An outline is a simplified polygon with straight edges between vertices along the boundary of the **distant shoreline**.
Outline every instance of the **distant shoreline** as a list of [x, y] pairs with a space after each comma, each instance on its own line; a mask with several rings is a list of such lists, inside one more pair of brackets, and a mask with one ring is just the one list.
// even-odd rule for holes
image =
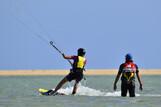
[[[0, 76], [48, 76], [53, 75], [57, 76], [62, 75], [67, 75], [69, 72], [69, 70], [0, 70]], [[115, 69], [98, 69], [94, 70], [90, 69], [85, 72], [83, 73], [86, 75], [116, 75], [118, 71]], [[161, 75], [161, 69], [140, 69], [140, 74], [143, 75]]]

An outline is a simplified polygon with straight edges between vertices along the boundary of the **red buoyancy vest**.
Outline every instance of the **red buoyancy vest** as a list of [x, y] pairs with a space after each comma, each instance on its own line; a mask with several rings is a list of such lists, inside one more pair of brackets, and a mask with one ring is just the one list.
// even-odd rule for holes
[[123, 73], [123, 77], [125, 77], [128, 81], [132, 79], [130, 78], [133, 78], [135, 75], [136, 69], [136, 65], [132, 62], [126, 62], [125, 64], [124, 62], [122, 73]]

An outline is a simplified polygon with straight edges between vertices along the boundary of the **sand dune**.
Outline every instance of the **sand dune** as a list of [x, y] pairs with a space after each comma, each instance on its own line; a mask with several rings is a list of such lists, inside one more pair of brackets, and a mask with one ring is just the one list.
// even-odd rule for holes
[[[36, 75], [40, 76], [43, 75], [41, 76], [46, 75], [65, 75], [69, 73], [69, 70], [0, 70], [0, 76], [28, 76], [26, 75], [31, 76], [36, 76]], [[85, 75], [115, 75], [117, 74], [117, 70], [115, 69], [99, 69], [95, 70], [89, 69], [91, 70], [87, 70], [85, 73]], [[140, 72], [141, 75], [161, 75], [161, 69], [141, 69]]]

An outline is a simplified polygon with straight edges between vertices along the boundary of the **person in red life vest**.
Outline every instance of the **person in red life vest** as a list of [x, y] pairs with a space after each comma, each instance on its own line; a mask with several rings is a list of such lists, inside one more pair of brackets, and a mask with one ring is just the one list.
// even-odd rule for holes
[[56, 95], [58, 90], [67, 82], [69, 81], [70, 83], [72, 80], [76, 80], [75, 81], [74, 87], [72, 93], [74, 95], [76, 93], [78, 85], [78, 83], [82, 80], [83, 76], [83, 71], [86, 64], [86, 62], [85, 53], [86, 53], [85, 50], [86, 49], [80, 48], [78, 50], [78, 54], [77, 56], [73, 55], [75, 56], [67, 56], [63, 54], [62, 53], [63, 58], [68, 59], [74, 60], [73, 61], [72, 67], [73, 67], [70, 73], [62, 79], [56, 87], [55, 90], [50, 90], [47, 92], [43, 94], [46, 95]]
[[122, 97], [126, 97], [127, 95], [127, 91], [129, 91], [129, 96], [131, 97], [135, 97], [135, 74], [136, 74], [138, 81], [140, 85], [140, 90], [143, 90], [141, 79], [139, 72], [138, 66], [133, 62], [132, 55], [130, 54], [126, 54], [125, 59], [125, 63], [121, 64], [119, 68], [119, 70], [114, 82], [114, 87], [113, 87], [115, 91], [117, 89], [117, 85], [116, 85], [122, 73], [121, 82], [121, 95]]

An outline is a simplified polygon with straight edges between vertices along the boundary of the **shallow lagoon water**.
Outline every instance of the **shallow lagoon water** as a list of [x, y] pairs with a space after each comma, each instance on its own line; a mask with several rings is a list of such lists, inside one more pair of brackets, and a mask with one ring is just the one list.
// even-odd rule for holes
[[118, 84], [118, 89], [115, 93], [113, 90], [113, 83], [115, 76], [86, 76], [87, 80], [83, 80], [80, 85], [78, 91], [77, 95], [73, 96], [71, 95], [72, 87], [73, 83], [68, 84], [68, 82], [60, 91], [65, 93], [69, 95], [65, 96], [42, 96], [36, 91], [40, 88], [45, 88], [49, 89], [56, 86], [56, 84], [64, 77], [62, 76], [1, 76], [0, 79], [0, 107], [72, 107], [70, 106], [77, 107], [123, 107], [128, 106], [132, 107], [136, 106], [143, 107], [160, 107], [161, 97], [161, 76], [157, 76], [153, 75], [154, 76], [142, 76], [142, 78], [144, 86], [144, 90], [141, 92], [139, 89], [137, 81], [136, 82], [136, 92], [137, 97], [133, 98], [125, 97], [126, 98], [120, 97], [120, 81]]

